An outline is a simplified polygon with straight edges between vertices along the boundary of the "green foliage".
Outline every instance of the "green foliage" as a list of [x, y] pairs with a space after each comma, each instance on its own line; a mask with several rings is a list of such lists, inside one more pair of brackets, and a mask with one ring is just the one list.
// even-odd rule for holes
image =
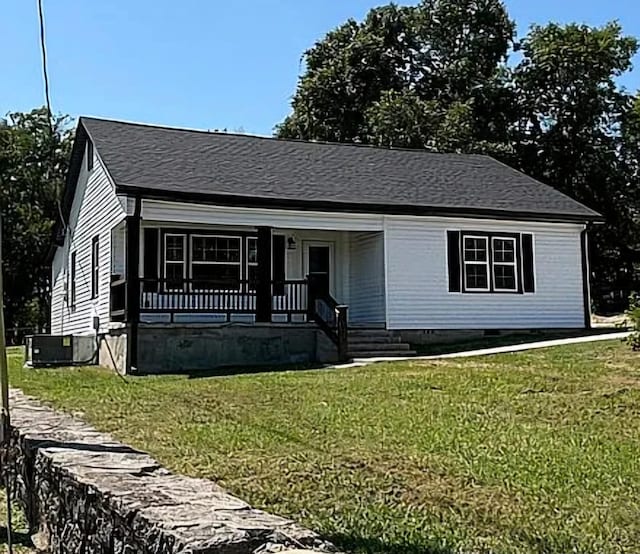
[[176, 472], [212, 479], [254, 505], [303, 523], [338, 543], [340, 550], [355, 553], [415, 554], [434, 553], [567, 554], [616, 554], [640, 552], [640, 465], [637, 454], [640, 445], [640, 377], [637, 355], [617, 340], [504, 355], [456, 360], [398, 362], [335, 370], [294, 371], [192, 378], [177, 376], [122, 378], [100, 368], [24, 369], [20, 355], [10, 358], [11, 384], [73, 414], [79, 412], [95, 426], [152, 455]]
[[[469, 145], [473, 136], [485, 141], [488, 128], [477, 129], [472, 125], [463, 133], [451, 126], [458, 119], [474, 124], [493, 101], [492, 81], [500, 76], [499, 66], [504, 60], [514, 33], [514, 25], [509, 19], [501, 2], [497, 0], [426, 0], [415, 7], [400, 7], [393, 4], [372, 10], [361, 24], [351, 20], [332, 32], [305, 53], [307, 67], [293, 100], [293, 113], [276, 129], [280, 137], [336, 141], [351, 141], [398, 146], [441, 148], [461, 150]], [[441, 136], [436, 138], [430, 134], [435, 129]]]
[[[630, 97], [615, 80], [629, 69], [638, 45], [635, 38], [624, 36], [617, 22], [598, 27], [574, 24], [534, 26], [518, 44], [513, 45], [514, 27], [501, 0], [424, 0], [415, 7], [384, 6], [371, 11], [362, 23], [350, 20], [317, 43], [305, 55], [307, 66], [293, 99], [293, 111], [276, 130], [278, 136], [331, 141], [353, 141], [391, 147], [424, 148], [435, 151], [488, 153], [555, 187], [602, 213], [607, 223], [592, 230], [593, 295], [597, 308], [605, 308], [607, 294], [623, 292], [623, 298], [640, 283], [640, 97]], [[512, 69], [505, 62], [512, 46], [522, 58]]]
[[[520, 106], [516, 137], [519, 165], [527, 172], [597, 210], [605, 216], [606, 224], [592, 229], [592, 265], [595, 275], [595, 300], [610, 290], [632, 290], [634, 277], [634, 263], [638, 261], [638, 252], [635, 248], [639, 241], [640, 231], [636, 217], [640, 198], [638, 175], [633, 172], [640, 150], [631, 152], [625, 144], [631, 130], [630, 110], [632, 106], [631, 99], [617, 87], [615, 79], [630, 68], [631, 58], [637, 50], [637, 40], [624, 36], [618, 23], [611, 23], [599, 28], [577, 25], [534, 27], [522, 42], [522, 60], [515, 70], [514, 79]], [[627, 134], [619, 132], [626, 122], [629, 128]]]
[[634, 331], [628, 338], [627, 341], [632, 347], [636, 351], [640, 350], [640, 294], [634, 292], [629, 299], [629, 307], [625, 313], [626, 319], [626, 325], [630, 324]]
[[58, 212], [58, 200], [63, 189], [68, 163], [71, 140], [68, 117], [60, 116], [55, 118], [52, 135], [45, 108], [40, 108], [27, 113], [10, 113], [4, 125], [0, 126], [0, 209], [2, 220], [6, 327], [33, 327], [47, 324], [50, 283], [50, 268], [47, 262], [47, 256], [52, 243], [52, 231]]

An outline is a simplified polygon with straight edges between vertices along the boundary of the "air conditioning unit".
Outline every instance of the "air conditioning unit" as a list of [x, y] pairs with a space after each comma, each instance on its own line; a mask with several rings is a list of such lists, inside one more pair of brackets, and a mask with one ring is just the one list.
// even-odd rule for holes
[[33, 335], [26, 337], [25, 365], [32, 367], [78, 365], [90, 365], [97, 364], [98, 358], [96, 336], [50, 335]]

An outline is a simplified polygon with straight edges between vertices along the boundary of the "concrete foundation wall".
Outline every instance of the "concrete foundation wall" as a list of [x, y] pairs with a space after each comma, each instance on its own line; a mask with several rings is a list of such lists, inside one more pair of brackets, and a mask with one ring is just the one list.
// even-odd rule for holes
[[113, 331], [109, 334], [103, 336], [100, 342], [99, 357], [99, 364], [119, 372], [124, 375], [127, 370], [127, 344], [128, 338], [126, 328], [121, 330]]
[[208, 370], [228, 366], [246, 366], [275, 365], [335, 361], [336, 350], [329, 341], [325, 342], [322, 331], [313, 325], [281, 325], [277, 324], [231, 325], [223, 326], [188, 324], [143, 324], [138, 329], [138, 364], [136, 370], [140, 373], [167, 373]]
[[485, 329], [478, 329], [460, 330], [456, 329], [450, 330], [395, 330], [394, 334], [401, 337], [403, 341], [415, 345], [448, 344], [471, 340], [486, 338], [490, 336], [513, 335], [519, 335], [523, 336], [530, 335], [534, 338], [542, 333], [550, 333], [562, 335], [571, 335], [577, 331], [574, 329], [536, 329], [532, 330], [514, 329], [492, 329], [489, 334]]

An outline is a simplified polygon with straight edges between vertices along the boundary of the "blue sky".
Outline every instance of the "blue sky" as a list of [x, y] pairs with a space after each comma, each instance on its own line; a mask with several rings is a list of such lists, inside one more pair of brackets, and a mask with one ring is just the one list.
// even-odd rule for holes
[[[383, 0], [98, 0], [44, 0], [53, 109], [73, 116], [90, 115], [187, 127], [238, 130], [266, 135], [289, 112], [290, 102], [301, 67], [301, 54], [325, 33], [350, 17], [361, 19], [370, 8], [387, 2]], [[3, 28], [0, 34], [0, 50], [3, 54], [3, 73], [0, 91], [0, 114], [30, 109], [43, 103], [36, 0], [3, 0]], [[640, 37], [640, 22], [637, 0], [507, 0], [507, 6], [521, 36], [532, 23], [579, 21], [598, 25], [613, 19], [620, 20], [626, 33]], [[640, 57], [636, 57], [637, 70], [623, 78], [622, 83], [630, 90], [640, 89]]]

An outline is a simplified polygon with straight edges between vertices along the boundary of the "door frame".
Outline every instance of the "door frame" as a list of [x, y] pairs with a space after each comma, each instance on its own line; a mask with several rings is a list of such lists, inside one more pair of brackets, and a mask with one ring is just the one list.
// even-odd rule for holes
[[335, 297], [336, 293], [336, 278], [335, 255], [335, 241], [319, 240], [303, 240], [303, 275], [305, 279], [309, 273], [309, 247], [329, 247], [329, 262], [330, 266], [329, 271], [329, 289], [331, 296]]

